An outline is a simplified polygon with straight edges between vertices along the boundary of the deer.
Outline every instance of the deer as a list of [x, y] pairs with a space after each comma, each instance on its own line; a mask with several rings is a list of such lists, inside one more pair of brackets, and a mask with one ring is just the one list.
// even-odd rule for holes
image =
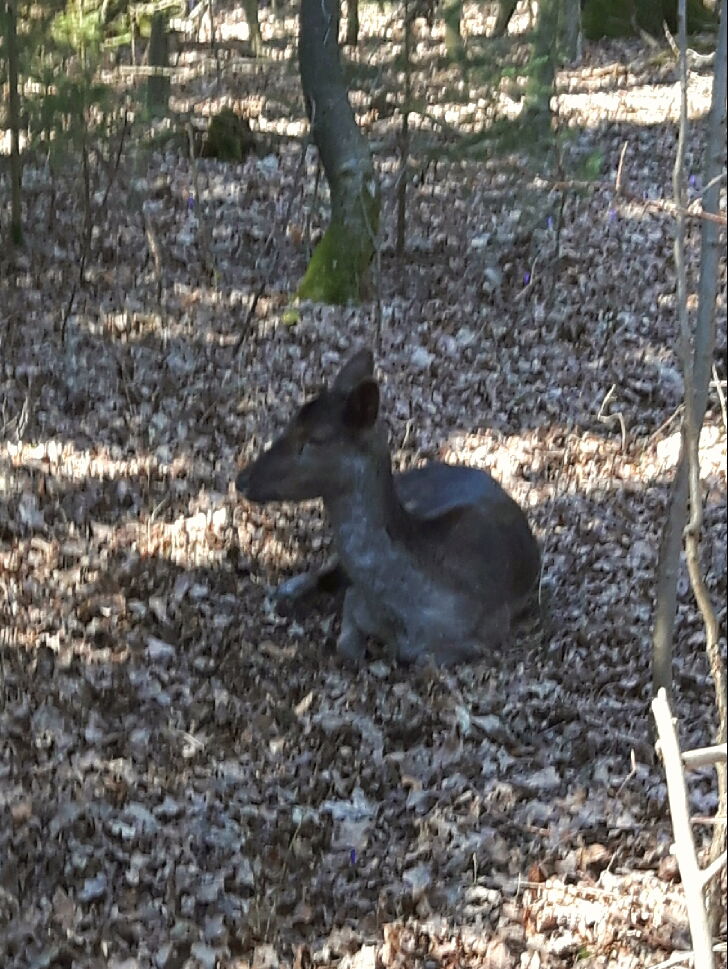
[[345, 662], [357, 665], [365, 658], [369, 638], [379, 642], [399, 661], [406, 664], [433, 662], [443, 666], [476, 660], [505, 647], [513, 621], [529, 605], [540, 571], [540, 551], [522, 508], [487, 471], [478, 468], [435, 461], [402, 473], [393, 473], [387, 429], [380, 413], [380, 395], [370, 349], [356, 351], [322, 392], [302, 405], [280, 436], [237, 475], [235, 488], [251, 503], [321, 499], [332, 530], [336, 555], [321, 570], [296, 576], [278, 588], [279, 596], [295, 598], [340, 579], [346, 585], [337, 650]]

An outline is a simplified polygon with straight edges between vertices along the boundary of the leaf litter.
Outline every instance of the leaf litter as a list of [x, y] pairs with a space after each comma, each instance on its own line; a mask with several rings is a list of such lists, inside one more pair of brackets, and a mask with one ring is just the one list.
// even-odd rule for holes
[[[295, 327], [284, 322], [288, 299], [306, 263], [304, 223], [322, 224], [311, 157], [288, 227], [280, 224], [298, 167], [302, 109], [292, 76], [270, 61], [264, 100], [253, 77], [234, 79], [259, 112], [254, 128], [285, 135], [277, 152], [233, 166], [198, 160], [199, 199], [188, 157], [171, 147], [153, 152], [144, 175], [122, 163], [62, 341], [59, 327], [78, 268], [79, 205], [72, 180], [58, 185], [54, 225], [29, 232], [29, 250], [4, 265], [0, 546], [3, 633], [0, 726], [0, 962], [7, 967], [378, 967], [647, 967], [690, 945], [685, 907], [673, 860], [665, 785], [653, 755], [649, 718], [650, 621], [658, 542], [677, 454], [681, 395], [669, 217], [634, 201], [669, 198], [674, 145], [675, 76], [642, 60], [636, 45], [612, 43], [587, 50], [585, 67], [563, 73], [560, 115], [583, 126], [570, 151], [600, 154], [611, 182], [625, 141], [632, 201], [615, 198], [607, 182], [581, 193], [534, 181], [521, 161], [443, 161], [419, 174], [410, 191], [408, 259], [394, 257], [394, 137], [390, 120], [369, 110], [369, 90], [355, 85], [351, 96], [372, 141], [380, 139], [384, 197], [381, 302], [343, 310], [302, 304]], [[274, 584], [325, 557], [328, 541], [319, 506], [257, 508], [235, 499], [234, 473], [356, 345], [374, 345], [397, 467], [440, 456], [490, 469], [526, 507], [544, 549], [544, 628], [519, 630], [509, 652], [454, 670], [406, 670], [378, 657], [356, 674], [341, 667], [333, 652], [337, 623], [331, 603], [308, 615], [278, 616], [269, 594]], [[699, 619], [681, 573], [675, 668], [675, 702], [685, 747], [711, 742], [713, 702]], [[712, 391], [701, 453], [706, 510], [703, 566], [725, 632], [726, 437], [718, 386]], [[698, 178], [710, 82], [692, 76], [689, 159]], [[259, 255], [272, 232], [278, 249], [277, 273], [261, 298], [239, 352], [232, 349], [266, 265]], [[455, 124], [465, 116], [435, 74], [418, 80], [438, 115]], [[697, 771], [691, 781], [693, 811], [708, 816], [717, 803], [710, 771]], [[718, 312], [717, 378], [725, 382], [725, 263]], [[28, 225], [48, 225], [47, 194], [28, 193]], [[148, 252], [147, 220], [161, 244], [161, 283]], [[194, 78], [176, 91], [180, 101], [203, 90]], [[480, 14], [466, 7], [466, 29], [477, 35]], [[271, 41], [281, 29], [271, 16], [262, 25]], [[209, 253], [202, 252], [202, 221], [211, 229]], [[421, 24], [417, 55], [432, 47]], [[690, 228], [694, 275], [697, 226]]]

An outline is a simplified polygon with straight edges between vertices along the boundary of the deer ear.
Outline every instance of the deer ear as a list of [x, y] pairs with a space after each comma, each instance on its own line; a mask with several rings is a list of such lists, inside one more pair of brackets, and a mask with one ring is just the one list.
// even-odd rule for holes
[[332, 389], [345, 394], [352, 392], [360, 383], [373, 376], [373, 356], [371, 351], [365, 348], [358, 351], [343, 365], [333, 382]]
[[353, 430], [365, 430], [371, 428], [377, 420], [379, 405], [379, 390], [376, 381], [370, 378], [362, 381], [348, 394], [344, 402], [343, 419], [344, 425]]

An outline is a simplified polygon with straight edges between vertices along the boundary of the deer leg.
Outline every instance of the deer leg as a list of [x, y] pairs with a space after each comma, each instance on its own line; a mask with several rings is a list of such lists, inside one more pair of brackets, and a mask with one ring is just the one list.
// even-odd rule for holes
[[360, 606], [359, 597], [355, 589], [350, 587], [346, 592], [343, 609], [340, 635], [337, 641], [337, 651], [345, 660], [356, 664], [364, 657], [366, 648], [366, 634], [357, 622], [356, 614]]
[[321, 593], [333, 594], [348, 585], [348, 577], [341, 567], [337, 556], [331, 556], [320, 569], [298, 574], [280, 584], [273, 593], [273, 597], [279, 609], [285, 612], [302, 600], [309, 596]]

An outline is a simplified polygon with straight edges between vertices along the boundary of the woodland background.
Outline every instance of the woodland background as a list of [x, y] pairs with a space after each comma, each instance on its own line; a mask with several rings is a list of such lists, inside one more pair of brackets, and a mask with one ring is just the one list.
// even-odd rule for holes
[[[243, 8], [222, 1], [194, 10], [137, 4], [129, 22], [107, 5], [6, 5], [3, 64], [14, 17], [20, 58], [20, 218], [13, 208], [10, 128], [0, 163], [0, 621], [0, 964], [19, 969], [231, 967], [651, 967], [690, 947], [684, 898], [674, 858], [665, 784], [650, 725], [652, 615], [658, 547], [679, 450], [683, 392], [675, 293], [671, 193], [680, 99], [675, 57], [664, 36], [629, 18], [633, 36], [584, 38], [581, 57], [556, 65], [545, 132], [516, 123], [533, 93], [536, 12], [521, 3], [501, 38], [492, 37], [502, 6], [465, 2], [455, 50], [440, 11], [361, 3], [358, 43], [342, 53], [350, 101], [381, 183], [381, 213], [374, 257], [361, 301], [337, 306], [294, 298], [328, 220], [328, 191], [308, 131], [296, 60], [297, 10], [284, 5], [259, 9], [260, 38], [252, 37]], [[338, 620], [330, 604], [302, 615], [278, 616], [268, 593], [281, 579], [325, 558], [328, 538], [318, 505], [251, 507], [234, 496], [234, 474], [352, 351], [363, 344], [374, 348], [397, 468], [435, 457], [487, 467], [525, 507], [543, 548], [544, 625], [520, 630], [509, 652], [455, 670], [407, 670], [377, 656], [359, 673], [341, 667], [332, 649]], [[704, 506], [701, 564], [718, 616], [725, 657], [726, 540], [725, 259], [721, 260], [714, 369], [700, 449]], [[684, 569], [679, 575], [672, 701], [685, 748], [711, 744], [717, 728], [702, 625]], [[691, 204], [701, 197], [712, 68], [697, 59], [688, 76], [687, 190]], [[714, 771], [691, 774], [691, 807], [704, 820], [717, 810]], [[687, 219], [689, 307], [695, 309], [700, 219]], [[162, 16], [169, 68], [150, 72], [150, 35]], [[709, 19], [689, 43], [700, 54], [715, 45]], [[703, 822], [694, 829], [702, 852], [713, 830]]]

